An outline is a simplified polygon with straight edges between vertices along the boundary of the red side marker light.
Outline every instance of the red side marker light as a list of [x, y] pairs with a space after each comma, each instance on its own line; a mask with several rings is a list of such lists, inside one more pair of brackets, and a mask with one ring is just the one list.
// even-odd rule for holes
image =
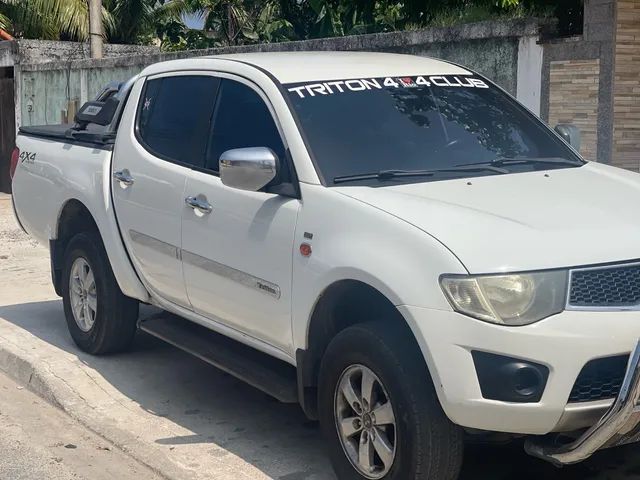
[[20, 151], [16, 146], [11, 153], [10, 162], [10, 169], [9, 167], [10, 179], [12, 180], [14, 176], [17, 166], [19, 160], [20, 152]]
[[310, 244], [306, 243], [302, 243], [300, 246], [300, 251], [301, 255], [305, 257], [309, 257], [310, 256], [312, 252], [312, 248]]

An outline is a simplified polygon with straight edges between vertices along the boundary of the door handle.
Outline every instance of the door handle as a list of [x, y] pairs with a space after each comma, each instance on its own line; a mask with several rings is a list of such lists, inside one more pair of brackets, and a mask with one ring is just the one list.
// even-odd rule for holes
[[124, 170], [114, 172], [113, 177], [119, 182], [125, 186], [130, 186], [134, 184], [134, 180], [130, 173], [127, 169], [122, 169]]
[[189, 196], [185, 198], [185, 203], [191, 208], [200, 212], [204, 214], [210, 214], [213, 208], [212, 205], [208, 203], [205, 199], [194, 196]]

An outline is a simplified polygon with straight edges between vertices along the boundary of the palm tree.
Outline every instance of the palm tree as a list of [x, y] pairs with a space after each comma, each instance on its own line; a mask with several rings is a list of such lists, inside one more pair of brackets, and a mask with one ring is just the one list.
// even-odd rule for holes
[[[88, 39], [89, 17], [87, 0], [0, 0], [0, 27], [18, 37], [43, 39], [84, 41]], [[156, 0], [103, 0], [103, 15], [105, 36], [108, 41], [116, 43], [137, 43], [142, 39], [148, 40], [153, 36], [156, 22], [162, 15], [168, 15], [167, 9]]]
[[171, 12], [167, 9], [167, 5], [158, 0], [103, 0], [103, 5], [109, 16], [105, 21], [106, 36], [111, 43], [138, 43], [150, 40], [155, 34], [155, 28], [161, 21], [172, 16]]
[[3, 5], [4, 4], [0, 3], [0, 29], [4, 30], [6, 31], [11, 30], [11, 25], [12, 25], [11, 21], [7, 15], [8, 12], [4, 11], [3, 10]]
[[88, 5], [86, 0], [0, 0], [0, 27], [20, 37], [48, 39], [64, 39], [85, 40], [88, 36]]
[[186, 14], [196, 15], [204, 24], [204, 34], [213, 41], [214, 45], [237, 45], [253, 43], [260, 41], [269, 42], [290, 38], [293, 34], [291, 22], [282, 17], [278, 0], [169, 0], [161, 9], [167, 15], [172, 15], [174, 19], [180, 19]]

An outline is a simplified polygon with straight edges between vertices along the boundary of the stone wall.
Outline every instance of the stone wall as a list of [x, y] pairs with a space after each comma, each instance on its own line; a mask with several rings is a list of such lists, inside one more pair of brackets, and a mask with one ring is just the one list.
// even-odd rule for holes
[[[18, 52], [20, 59], [20, 63], [25, 64], [39, 63], [53, 61], [69, 61], [90, 58], [90, 49], [88, 43], [53, 41], [29, 40], [21, 39], [17, 40]], [[105, 58], [125, 57], [139, 55], [159, 53], [159, 47], [153, 46], [105, 44], [103, 54]]]
[[21, 72], [19, 85], [20, 111], [21, 125], [32, 125], [66, 123], [69, 104], [73, 103], [75, 108], [95, 96], [105, 85], [114, 80], [125, 80], [139, 73], [141, 66], [133, 66], [129, 67], [116, 67], [105, 71], [98, 69], [91, 70], [61, 69], [47, 70], [45, 74], [28, 71]]
[[614, 86], [613, 124], [614, 128], [613, 136], [614, 142], [612, 164], [640, 172], [640, 0], [619, 0], [617, 7]]
[[428, 43], [384, 49], [386, 51], [445, 59], [468, 67], [485, 75], [511, 93], [517, 94], [518, 38], [508, 39], [498, 37], [492, 38], [461, 40], [448, 43], [444, 42]]
[[13, 67], [15, 60], [17, 56], [17, 42], [9, 41], [0, 41], [0, 68], [5, 67]]
[[561, 123], [572, 123], [580, 128], [582, 141], [580, 152], [585, 158], [592, 161], [597, 160], [597, 138], [598, 98], [600, 67], [599, 59], [593, 60], [576, 60], [554, 61], [550, 64], [549, 124], [554, 125]]
[[[540, 107], [540, 68], [525, 72], [536, 58], [542, 59], [542, 48], [537, 44], [539, 24], [535, 19], [481, 22], [452, 27], [332, 38], [162, 54], [131, 56], [120, 56], [98, 60], [55, 61], [43, 63], [21, 64], [17, 77], [17, 125], [28, 125], [50, 123], [59, 123], [69, 102], [81, 103], [93, 97], [106, 83], [116, 80], [125, 80], [150, 64], [161, 61], [197, 56], [258, 51], [344, 50], [361, 51], [376, 51], [405, 53], [442, 58], [463, 64], [485, 75], [522, 100], [532, 110], [538, 114]], [[521, 55], [521, 51], [526, 48], [526, 55]], [[519, 83], [519, 78], [527, 79]]]

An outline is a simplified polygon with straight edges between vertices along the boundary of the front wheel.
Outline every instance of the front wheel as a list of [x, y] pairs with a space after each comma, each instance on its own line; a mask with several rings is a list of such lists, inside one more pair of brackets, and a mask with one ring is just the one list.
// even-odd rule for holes
[[331, 460], [339, 480], [453, 480], [457, 478], [461, 467], [463, 447], [461, 429], [448, 420], [439, 403], [428, 372], [413, 339], [396, 324], [373, 322], [351, 326], [339, 333], [331, 342], [322, 361], [319, 388], [319, 413], [321, 426], [329, 447]]
[[76, 344], [84, 351], [96, 355], [117, 352], [125, 349], [131, 344], [137, 328], [138, 302], [126, 296], [121, 292], [111, 268], [106, 252], [99, 236], [93, 233], [84, 232], [76, 235], [70, 240], [65, 252], [64, 258], [62, 284], [64, 310], [69, 331]]

